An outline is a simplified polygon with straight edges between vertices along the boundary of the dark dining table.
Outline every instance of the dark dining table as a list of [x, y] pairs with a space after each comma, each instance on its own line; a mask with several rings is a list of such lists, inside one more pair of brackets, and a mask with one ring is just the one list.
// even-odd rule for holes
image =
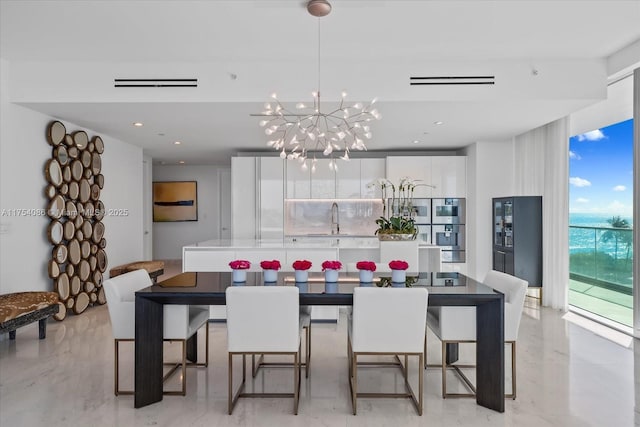
[[[134, 407], [139, 408], [161, 401], [163, 397], [162, 387], [163, 369], [163, 304], [203, 305], [226, 305], [225, 289], [230, 286], [296, 286], [300, 289], [299, 300], [301, 306], [353, 306], [353, 288], [357, 286], [402, 286], [425, 287], [428, 291], [428, 306], [475, 306], [477, 323], [476, 334], [476, 400], [478, 405], [500, 412], [504, 412], [504, 295], [483, 284], [460, 273], [444, 272], [437, 273], [425, 272], [408, 276], [406, 284], [392, 284], [383, 272], [376, 275], [373, 285], [360, 283], [358, 273], [341, 273], [337, 283], [325, 284], [323, 273], [310, 273], [308, 282], [296, 283], [293, 273], [279, 272], [277, 282], [264, 283], [261, 272], [249, 272], [245, 283], [232, 283], [232, 272], [210, 272], [206, 273], [183, 273], [136, 292], [135, 297], [135, 382]], [[187, 358], [194, 362], [197, 352], [197, 333], [187, 342]], [[452, 362], [457, 359], [457, 347], [451, 345], [451, 356], [447, 361]]]

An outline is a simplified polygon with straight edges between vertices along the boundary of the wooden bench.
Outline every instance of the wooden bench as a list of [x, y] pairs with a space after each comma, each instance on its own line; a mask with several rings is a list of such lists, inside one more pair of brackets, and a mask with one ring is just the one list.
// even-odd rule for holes
[[54, 292], [21, 292], [1, 295], [0, 296], [0, 333], [9, 332], [9, 336], [10, 340], [14, 340], [16, 335], [16, 329], [36, 321], [39, 321], [39, 338], [43, 340], [46, 336], [46, 324], [49, 317], [57, 313], [59, 309], [58, 302], [59, 301], [58, 294]]
[[138, 261], [114, 267], [110, 271], [110, 277], [112, 278], [122, 274], [141, 269], [145, 269], [154, 283], [157, 282], [157, 278], [164, 273], [164, 261]]

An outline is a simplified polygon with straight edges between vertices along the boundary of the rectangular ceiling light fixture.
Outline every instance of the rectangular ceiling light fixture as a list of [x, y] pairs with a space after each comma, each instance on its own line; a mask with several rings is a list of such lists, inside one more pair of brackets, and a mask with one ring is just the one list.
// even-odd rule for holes
[[195, 77], [190, 79], [114, 79], [114, 87], [157, 87], [155, 88], [164, 87], [198, 87], [198, 81]]
[[495, 76], [426, 76], [422, 77], [410, 76], [410, 85], [491, 85], [495, 84]]

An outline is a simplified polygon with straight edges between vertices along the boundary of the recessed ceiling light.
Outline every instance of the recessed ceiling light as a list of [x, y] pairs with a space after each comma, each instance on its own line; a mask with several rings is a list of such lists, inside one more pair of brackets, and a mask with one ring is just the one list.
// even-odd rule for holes
[[180, 145], [183, 143], [180, 141], [176, 141], [175, 140], [174, 145]]
[[142, 127], [143, 125], [143, 123], [139, 122], [135, 122], [134, 121], [133, 126], [138, 127]]
[[412, 140], [413, 144], [417, 144], [421, 141], [417, 140], [413, 140], [413, 142]]
[[185, 164], [185, 161], [181, 160], [180, 162], [179, 160], [179, 164]]
[[437, 121], [433, 123], [436, 125], [442, 125], [445, 123], [442, 121]]

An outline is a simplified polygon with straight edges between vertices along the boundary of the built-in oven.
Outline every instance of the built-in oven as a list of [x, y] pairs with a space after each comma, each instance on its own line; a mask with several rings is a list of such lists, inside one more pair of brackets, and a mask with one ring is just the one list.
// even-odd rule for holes
[[457, 224], [431, 224], [432, 234], [432, 244], [441, 247], [441, 256], [442, 262], [451, 262], [455, 263], [460, 262], [465, 262], [465, 225]]
[[415, 198], [412, 202], [412, 217], [416, 224], [431, 224], [431, 199], [423, 198]]
[[465, 250], [465, 235], [464, 231], [465, 227], [464, 225], [448, 224], [434, 224], [431, 226], [432, 230], [433, 244], [439, 246], [444, 250]]
[[435, 198], [431, 200], [432, 206], [432, 224], [465, 224], [465, 199], [461, 198]]

